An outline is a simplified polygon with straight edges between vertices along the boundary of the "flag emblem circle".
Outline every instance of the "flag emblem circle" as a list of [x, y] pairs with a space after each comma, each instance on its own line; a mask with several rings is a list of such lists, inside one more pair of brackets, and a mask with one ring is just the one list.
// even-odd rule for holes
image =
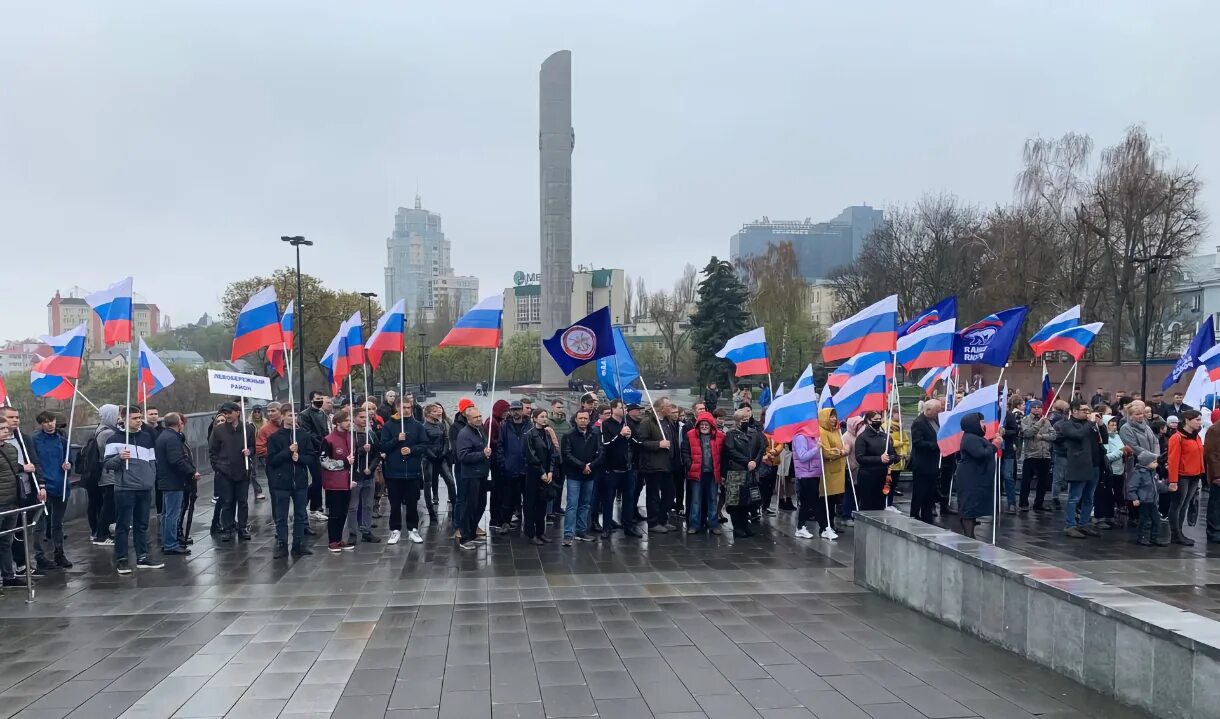
[[596, 334], [588, 328], [581, 325], [574, 325], [566, 330], [561, 336], [560, 344], [565, 353], [576, 360], [588, 361], [596, 355], [597, 341]]

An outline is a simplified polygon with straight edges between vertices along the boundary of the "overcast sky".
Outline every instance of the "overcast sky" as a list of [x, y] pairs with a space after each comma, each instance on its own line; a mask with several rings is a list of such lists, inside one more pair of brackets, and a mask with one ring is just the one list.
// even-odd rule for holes
[[742, 223], [759, 218], [828, 220], [848, 204], [890, 205], [942, 190], [985, 205], [1009, 201], [1025, 137], [1090, 133], [1099, 148], [1117, 140], [1128, 125], [1142, 121], [1182, 164], [1197, 165], [1208, 184], [1204, 205], [1220, 221], [1218, 3], [1200, 2], [840, 2], [418, 2], [0, 2], [0, 234], [7, 285], [0, 340], [47, 332], [45, 304], [53, 292], [76, 284], [93, 290], [132, 273], [136, 289], [180, 324], [214, 312], [226, 282], [282, 267], [292, 258], [280, 235], [304, 234], [318, 243], [303, 254], [304, 269], [336, 287], [384, 292], [385, 243], [396, 206], [411, 206], [417, 187], [426, 207], [443, 215], [457, 273], [478, 275], [485, 295], [511, 283], [513, 270], [538, 270], [537, 68], [553, 50], [572, 50], [574, 81], [574, 262], [617, 267], [667, 287], [685, 264], [728, 253], [728, 239]]

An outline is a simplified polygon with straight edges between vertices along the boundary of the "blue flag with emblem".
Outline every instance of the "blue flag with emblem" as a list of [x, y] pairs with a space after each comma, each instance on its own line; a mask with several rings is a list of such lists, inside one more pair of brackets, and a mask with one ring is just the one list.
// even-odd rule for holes
[[1020, 306], [992, 314], [958, 332], [954, 342], [953, 362], [957, 364], [986, 364], [1001, 367], [1006, 365], [1028, 311], [1028, 307]]
[[1209, 314], [1206, 319], [1200, 326], [1194, 338], [1178, 360], [1169, 374], [1162, 383], [1162, 391], [1166, 390], [1181, 379], [1183, 375], [1191, 369], [1199, 365], [1201, 355], [1211, 349], [1215, 344], [1213, 316]]
[[638, 367], [622, 334], [620, 328], [612, 327], [615, 351], [612, 355], [598, 359], [596, 367], [596, 374], [599, 383], [606, 394], [608, 400], [623, 398], [625, 390], [640, 376]]
[[557, 330], [552, 337], [543, 340], [543, 346], [567, 376], [588, 362], [615, 354], [615, 346], [610, 311], [608, 307], [603, 307], [568, 327]]

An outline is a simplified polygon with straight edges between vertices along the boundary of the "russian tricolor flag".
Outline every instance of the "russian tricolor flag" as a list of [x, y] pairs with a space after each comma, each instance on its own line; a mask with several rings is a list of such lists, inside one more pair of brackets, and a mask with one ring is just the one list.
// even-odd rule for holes
[[284, 376], [286, 371], [285, 358], [286, 352], [292, 351], [294, 344], [294, 330], [295, 320], [294, 299], [287, 304], [280, 321], [282, 344], [268, 346], [267, 361], [279, 376]]
[[89, 294], [85, 299], [98, 315], [103, 325], [103, 340], [106, 347], [122, 342], [130, 343], [133, 339], [133, 279], [129, 277], [103, 290]]
[[363, 328], [361, 314], [357, 310], [347, 321], [343, 326], [346, 336], [344, 344], [347, 354], [349, 368], [364, 364], [364, 344], [362, 333]]
[[1206, 370], [1210, 381], [1215, 382], [1220, 382], [1220, 345], [1219, 343], [1200, 355], [1199, 359], [1201, 363]]
[[896, 344], [897, 360], [906, 370], [943, 367], [952, 363], [954, 337], [956, 333], [956, 297], [949, 297], [924, 311], [898, 328]]
[[894, 352], [896, 348], [898, 305], [897, 295], [892, 295], [884, 299], [846, 319], [832, 325], [829, 330], [829, 336], [823, 348], [823, 357], [826, 362], [841, 360], [867, 352]]
[[58, 336], [41, 336], [40, 340], [50, 347], [52, 354], [40, 360], [32, 369], [44, 375], [53, 375], [65, 378], [79, 378], [86, 345], [87, 323], [82, 324]]
[[983, 415], [986, 437], [990, 439], [996, 436], [999, 430], [999, 413], [998, 406], [1000, 395], [998, 383], [981, 388], [963, 398], [961, 402], [951, 410], [947, 410], [940, 415], [937, 439], [942, 457], [959, 452], [963, 433], [960, 427], [960, 418], [966, 414], [977, 412]]
[[2, 376], [0, 376], [0, 406], [9, 406], [10, 404], [7, 392], [7, 388], [5, 384]]
[[374, 370], [378, 368], [382, 355], [387, 352], [404, 352], [406, 323], [405, 322], [405, 299], [398, 301], [387, 313], [383, 314], [365, 347], [369, 362]]
[[500, 346], [502, 333], [503, 295], [495, 295], [482, 300], [456, 322], [453, 328], [441, 341], [438, 346], [443, 347], [453, 346], [495, 349]]
[[892, 379], [893, 375], [892, 354], [887, 352], [869, 352], [851, 358], [830, 373], [827, 379], [828, 384], [836, 388], [841, 387], [855, 374], [879, 364], [886, 364], [886, 377]]
[[832, 387], [827, 382], [824, 386], [820, 394], [819, 403], [819, 410], [824, 409], [834, 409], [835, 407], [833, 399]]
[[346, 345], [346, 323], [344, 323], [325, 351], [319, 363], [324, 369], [332, 388], [332, 393], [338, 394], [344, 380], [350, 372], [350, 367]]
[[155, 353], [151, 351], [142, 338], [139, 347], [139, 368], [137, 392], [138, 403], [147, 404], [148, 398], [170, 385], [174, 382], [174, 377], [168, 368]]
[[776, 443], [786, 443], [792, 441], [797, 434], [805, 433], [809, 436], [818, 437], [820, 432], [818, 420], [818, 394], [811, 382], [781, 395], [774, 399], [767, 408], [764, 432]]
[[952, 365], [945, 367], [936, 367], [929, 369], [927, 373], [919, 380], [918, 384], [926, 397], [933, 394], [936, 384], [942, 380], [948, 381], [948, 377], [952, 369]]
[[1036, 333], [1030, 338], [1029, 343], [1037, 357], [1048, 351], [1053, 351], [1052, 348], [1047, 348], [1043, 346], [1050, 337], [1067, 329], [1080, 325], [1081, 315], [1081, 306], [1077, 305], [1056, 316], [1049, 321]]
[[[794, 390], [806, 386], [812, 386], [814, 383], [812, 364], [809, 364], [799, 377], [794, 386]], [[779, 394], [783, 394], [782, 390]]]
[[739, 377], [753, 375], [770, 374], [770, 367], [764, 329], [760, 327], [729, 339], [724, 347], [715, 356], [722, 359], [727, 359], [735, 364], [735, 376]]
[[44, 374], [35, 370], [31, 371], [30, 378], [31, 391], [37, 396], [60, 400], [68, 400], [72, 398], [74, 393], [74, 387], [70, 380], [60, 376]]
[[1104, 323], [1097, 322], [1086, 325], [1072, 326], [1052, 334], [1040, 341], [1037, 351], [1039, 354], [1052, 351], [1063, 351], [1071, 356], [1078, 362], [1099, 333]]
[[864, 368], [851, 376], [833, 397], [833, 405], [840, 419], [845, 421], [849, 417], [871, 410], [885, 411], [887, 404], [887, 364], [880, 363]]
[[1046, 365], [1045, 360], [1042, 361], [1042, 379], [1041, 386], [1043, 407], [1045, 412], [1049, 413], [1055, 398], [1054, 395], [1055, 391], [1052, 386], [1051, 380]]
[[278, 302], [274, 288], [269, 286], [255, 293], [245, 304], [237, 317], [231, 353], [232, 362], [265, 348], [280, 345], [284, 342], [280, 324]]

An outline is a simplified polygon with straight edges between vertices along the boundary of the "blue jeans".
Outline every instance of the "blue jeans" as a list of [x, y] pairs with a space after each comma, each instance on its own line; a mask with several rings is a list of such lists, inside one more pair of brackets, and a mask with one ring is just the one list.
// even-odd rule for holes
[[[1094, 497], [1099, 478], [1098, 471], [1094, 468], [1092, 477], [1085, 481], [1068, 482], [1068, 498], [1064, 508], [1065, 529], [1089, 525], [1093, 509]], [[1078, 504], [1080, 508], [1080, 521], [1076, 519]]]
[[1052, 453], [1052, 485], [1051, 498], [1058, 501], [1063, 491], [1068, 488], [1067, 467], [1067, 457], [1056, 453]]
[[687, 520], [688, 529], [699, 530], [716, 528], [718, 524], [717, 508], [718, 494], [718, 487], [714, 478], [704, 477], [697, 481], [693, 480], [688, 482], [688, 493]]
[[1001, 469], [1002, 471], [1003, 486], [1008, 505], [1016, 506], [1017, 501], [1015, 477], [1016, 469], [1016, 459], [1015, 455], [1006, 457], [1002, 461]]
[[293, 529], [292, 533], [294, 547], [303, 543], [307, 512], [307, 503], [309, 496], [309, 487], [301, 487], [291, 490], [271, 488], [273, 511], [277, 544], [287, 544], [289, 502], [291, 501], [292, 507]]
[[168, 551], [178, 549], [178, 533], [180, 522], [183, 502], [185, 491], [163, 491], [162, 496], [162, 512], [160, 516], [160, 527], [162, 551]]
[[594, 490], [594, 481], [590, 479], [566, 479], [566, 504], [564, 520], [564, 538], [571, 538], [577, 534], [583, 535], [587, 533], [589, 511], [593, 500]]
[[115, 557], [116, 561], [126, 561], [128, 557], [128, 541], [129, 533], [134, 535], [134, 542], [137, 559], [149, 557], [148, 531], [149, 517], [153, 494], [152, 490], [141, 490], [133, 491], [115, 489], [114, 496], [116, 527], [114, 538]]

